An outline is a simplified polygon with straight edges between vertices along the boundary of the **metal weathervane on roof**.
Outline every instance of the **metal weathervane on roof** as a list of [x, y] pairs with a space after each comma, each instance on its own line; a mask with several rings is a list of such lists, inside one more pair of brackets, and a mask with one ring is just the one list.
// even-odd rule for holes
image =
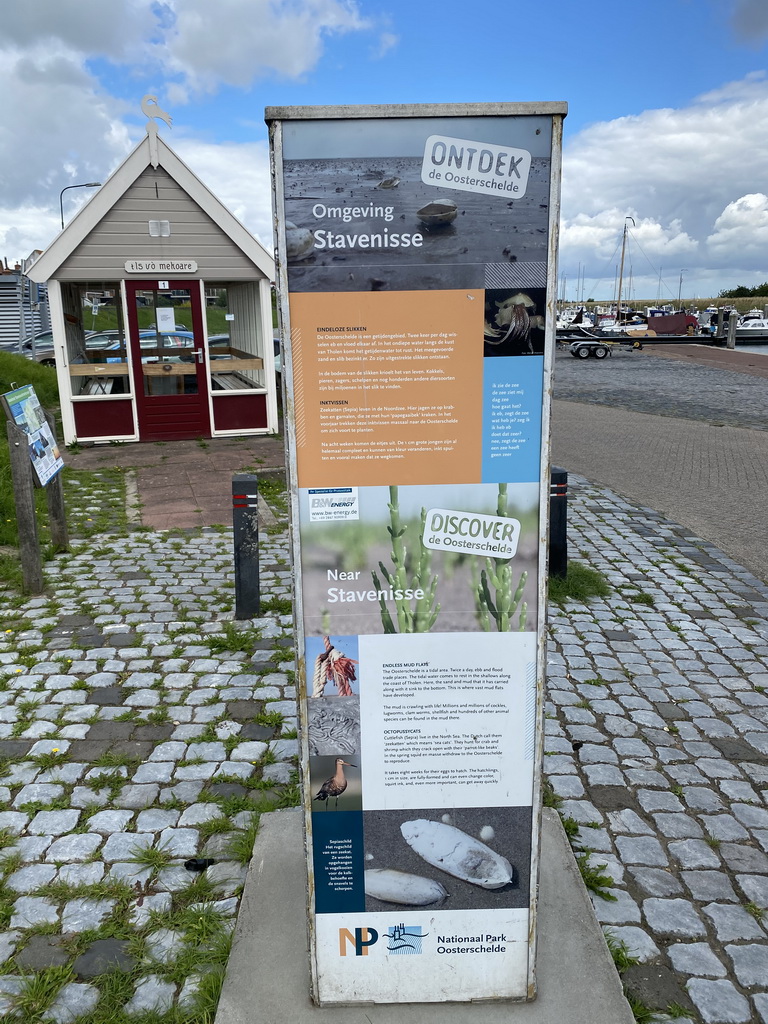
[[157, 97], [153, 95], [146, 95], [142, 98], [141, 105], [142, 112], [148, 117], [146, 129], [149, 138], [150, 162], [155, 169], [158, 165], [159, 159], [157, 144], [158, 127], [155, 119], [162, 119], [170, 129], [172, 125], [172, 117], [157, 106]]

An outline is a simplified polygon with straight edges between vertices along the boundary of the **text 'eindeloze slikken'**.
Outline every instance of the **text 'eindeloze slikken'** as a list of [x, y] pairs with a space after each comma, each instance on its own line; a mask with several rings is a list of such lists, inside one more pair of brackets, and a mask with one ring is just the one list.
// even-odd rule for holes
[[437, 135], [432, 135], [426, 141], [422, 164], [421, 179], [423, 183], [488, 195], [497, 194], [502, 196], [520, 198], [525, 195], [531, 164], [531, 155], [528, 151], [505, 146]]

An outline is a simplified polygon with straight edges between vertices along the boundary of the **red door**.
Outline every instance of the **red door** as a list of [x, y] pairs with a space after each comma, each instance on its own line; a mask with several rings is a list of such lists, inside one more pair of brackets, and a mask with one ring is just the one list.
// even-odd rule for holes
[[207, 371], [199, 281], [175, 281], [161, 282], [168, 287], [159, 288], [159, 281], [126, 281], [131, 357], [135, 384], [140, 440], [172, 440], [211, 436], [208, 397]]

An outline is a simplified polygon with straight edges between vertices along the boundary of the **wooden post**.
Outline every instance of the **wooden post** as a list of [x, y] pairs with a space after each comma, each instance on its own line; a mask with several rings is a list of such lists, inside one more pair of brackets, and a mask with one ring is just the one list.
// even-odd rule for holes
[[726, 347], [729, 349], [735, 349], [737, 321], [738, 323], [738, 316], [736, 312], [732, 310], [728, 323], [728, 331]]
[[[50, 535], [51, 542], [57, 551], [65, 551], [69, 549], [67, 524], [64, 500], [62, 474], [60, 470], [49, 482], [45, 488], [48, 507]], [[56, 441], [55, 428], [55, 416], [50, 412], [46, 410], [45, 415], [53, 437]]]
[[716, 338], [721, 339], [724, 333], [724, 314], [723, 309], [721, 306], [717, 311], [717, 325]]
[[763, 309], [763, 319], [768, 319], [768, 304], [764, 304]]
[[41, 556], [37, 530], [33, 476], [33, 469], [29, 453], [27, 434], [14, 423], [9, 420], [7, 424], [7, 432], [10, 456], [10, 464], [14, 493], [19, 541], [19, 550], [24, 591], [37, 595], [43, 591], [43, 578]]

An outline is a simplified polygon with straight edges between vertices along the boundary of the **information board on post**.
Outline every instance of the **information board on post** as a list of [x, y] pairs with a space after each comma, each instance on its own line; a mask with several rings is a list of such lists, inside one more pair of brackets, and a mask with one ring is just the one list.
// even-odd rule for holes
[[27, 385], [1, 395], [7, 415], [27, 436], [30, 459], [40, 486], [46, 486], [62, 468], [64, 464], [60, 452], [33, 386]]
[[535, 926], [544, 651], [549, 402], [553, 349], [563, 103], [396, 107], [268, 108], [278, 242], [279, 294], [287, 394], [286, 425], [293, 508], [302, 772], [308, 855], [312, 996], [318, 1005], [532, 998], [535, 993]]

